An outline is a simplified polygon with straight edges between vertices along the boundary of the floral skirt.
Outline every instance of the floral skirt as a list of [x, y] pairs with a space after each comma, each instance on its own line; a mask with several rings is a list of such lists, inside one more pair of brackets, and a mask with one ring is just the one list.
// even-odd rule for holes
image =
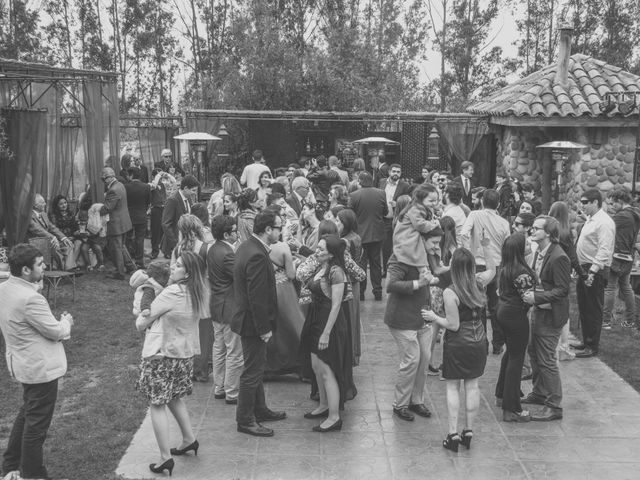
[[165, 405], [175, 398], [179, 398], [192, 393], [193, 384], [192, 380], [193, 372], [193, 358], [179, 358], [159, 357], [157, 358], [143, 358], [140, 365], [140, 376], [136, 384], [136, 389], [145, 394], [153, 405]]

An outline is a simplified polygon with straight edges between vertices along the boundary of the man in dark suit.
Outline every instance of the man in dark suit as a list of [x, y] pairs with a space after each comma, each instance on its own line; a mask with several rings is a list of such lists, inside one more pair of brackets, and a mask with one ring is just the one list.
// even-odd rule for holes
[[[112, 274], [107, 274], [107, 277], [118, 280], [123, 280], [125, 277], [125, 263], [123, 251], [125, 234], [132, 228], [132, 225], [128, 210], [127, 196], [125, 188], [123, 184], [116, 180], [114, 170], [109, 167], [105, 167], [102, 171], [101, 177], [106, 189], [104, 203], [100, 213], [102, 215], [109, 214], [109, 220], [107, 224], [107, 247], [112, 261], [116, 269]], [[130, 265], [130, 268], [135, 269], [135, 265]]]
[[237, 431], [256, 436], [273, 436], [273, 430], [262, 426], [261, 422], [286, 419], [286, 412], [273, 412], [266, 405], [263, 383], [263, 377], [266, 364], [266, 345], [276, 327], [277, 311], [277, 299], [274, 268], [269, 256], [270, 245], [278, 241], [282, 228], [282, 219], [272, 211], [266, 210], [255, 216], [253, 235], [240, 245], [236, 253], [236, 261], [234, 269], [234, 286], [235, 308], [231, 325], [231, 330], [241, 336], [244, 364], [239, 386], [238, 404], [236, 412]]
[[233, 246], [238, 238], [236, 219], [225, 215], [219, 215], [213, 218], [211, 229], [213, 237], [217, 241], [209, 248], [207, 260], [209, 279], [211, 291], [210, 302], [210, 309], [213, 321], [214, 334], [213, 353], [214, 399], [225, 399], [227, 404], [237, 404], [240, 376], [243, 369], [243, 354], [240, 336], [231, 330], [231, 323], [234, 310], [234, 288], [233, 279], [236, 256]]
[[569, 292], [571, 265], [569, 258], [559, 244], [559, 223], [554, 217], [540, 216], [534, 221], [531, 239], [539, 245], [535, 254], [532, 267], [539, 278], [539, 285], [535, 291], [526, 292], [523, 297], [524, 301], [533, 306], [531, 325], [531, 335], [528, 350], [531, 361], [533, 385], [533, 390], [521, 403], [543, 405], [542, 410], [531, 414], [531, 421], [550, 421], [562, 418], [562, 387], [556, 354], [556, 350], [562, 329], [569, 316]]
[[177, 227], [178, 221], [183, 214], [190, 213], [191, 206], [197, 197], [199, 185], [198, 180], [192, 175], [186, 175], [181, 181], [180, 187], [177, 192], [167, 199], [162, 216], [162, 221], [163, 237], [161, 247], [162, 252], [166, 258], [170, 258], [172, 252], [178, 241], [178, 231]]
[[[373, 177], [367, 172], [362, 172], [358, 179], [361, 188], [350, 195], [349, 206], [356, 213], [358, 224], [358, 233], [362, 240], [363, 254], [362, 261], [365, 272], [369, 264], [373, 294], [376, 300], [382, 300], [382, 293], [381, 280], [382, 276], [381, 263], [381, 249], [384, 236], [384, 218], [389, 212], [385, 191], [373, 187]], [[363, 300], [366, 287], [366, 278], [362, 284], [360, 296]]]
[[474, 164], [469, 161], [464, 161], [461, 165], [461, 171], [463, 173], [459, 176], [454, 178], [453, 182], [458, 184], [462, 187], [463, 193], [463, 203], [470, 208], [472, 207], [472, 197], [471, 190], [477, 186], [472, 179], [474, 172]]
[[380, 181], [379, 188], [385, 192], [388, 208], [388, 212], [383, 219], [384, 223], [384, 238], [382, 246], [382, 261], [383, 277], [386, 277], [387, 264], [393, 249], [393, 220], [397, 198], [403, 195], [411, 195], [411, 188], [408, 183], [400, 179], [402, 171], [400, 164], [392, 164], [389, 168], [389, 174], [388, 178], [384, 178]]
[[310, 190], [309, 185], [309, 181], [304, 177], [297, 177], [292, 180], [291, 188], [292, 192], [290, 196], [286, 198], [286, 201], [296, 213], [299, 218], [302, 211], [302, 208], [306, 202]]
[[127, 172], [128, 182], [124, 185], [126, 189], [128, 210], [132, 225], [132, 229], [129, 235], [128, 242], [131, 252], [136, 263], [139, 268], [144, 268], [144, 243], [147, 227], [147, 211], [150, 204], [151, 188], [149, 184], [141, 182], [141, 169], [134, 166], [129, 168]]

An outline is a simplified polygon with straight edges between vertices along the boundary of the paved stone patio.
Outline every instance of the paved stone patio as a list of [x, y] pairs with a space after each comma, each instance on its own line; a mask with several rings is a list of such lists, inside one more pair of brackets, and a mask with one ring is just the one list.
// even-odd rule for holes
[[[345, 406], [342, 431], [323, 434], [310, 431], [318, 421], [303, 419], [303, 413], [315, 407], [308, 397], [310, 387], [291, 376], [265, 383], [268, 404], [273, 409], [287, 411], [287, 420], [268, 424], [276, 430], [273, 438], [257, 438], [236, 432], [235, 407], [213, 398], [212, 384], [196, 384], [194, 394], [186, 399], [201, 447], [198, 456], [177, 457], [173, 478], [236, 480], [263, 479], [492, 479], [640, 479], [640, 395], [597, 358], [561, 362], [564, 393], [564, 420], [545, 423], [514, 424], [501, 422], [501, 410], [494, 405], [493, 391], [501, 357], [490, 355], [485, 374], [481, 379], [481, 406], [476, 422], [471, 450], [462, 449], [456, 454], [442, 448], [441, 443], [447, 432], [445, 384], [436, 377], [429, 377], [427, 406], [435, 413], [431, 419], [416, 418], [415, 422], [405, 422], [393, 416], [391, 409], [396, 358], [395, 344], [382, 320], [385, 303], [368, 299], [362, 304], [363, 350], [361, 365], [353, 370], [359, 395]], [[154, 478], [147, 465], [159, 456], [148, 414], [115, 472], [128, 479]], [[180, 441], [178, 429], [174, 424], [173, 437], [177, 446]], [[528, 393], [531, 383], [523, 381], [523, 390]], [[441, 356], [439, 345], [435, 356]]]

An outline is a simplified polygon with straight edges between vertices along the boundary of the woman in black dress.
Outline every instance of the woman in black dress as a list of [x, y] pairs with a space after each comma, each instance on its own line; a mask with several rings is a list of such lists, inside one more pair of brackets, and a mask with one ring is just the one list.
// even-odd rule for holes
[[[446, 391], [448, 414], [449, 434], [443, 442], [444, 447], [456, 452], [460, 443], [469, 448], [473, 436], [472, 425], [479, 408], [479, 395], [478, 378], [483, 375], [486, 363], [487, 349], [486, 333], [481, 320], [481, 314], [486, 305], [486, 296], [484, 289], [495, 275], [495, 266], [488, 263], [486, 271], [477, 273], [473, 254], [468, 249], [460, 248], [454, 251], [451, 261], [451, 273], [452, 285], [444, 290], [443, 296], [446, 318], [440, 317], [431, 310], [423, 310], [422, 315], [426, 322], [433, 321], [446, 329], [444, 337], [442, 374], [446, 382]], [[460, 391], [463, 387], [466, 393], [466, 425], [461, 434], [457, 434], [457, 424], [460, 402]], [[486, 260], [491, 259], [490, 255], [485, 255]]]
[[312, 294], [312, 300], [301, 335], [301, 344], [303, 351], [311, 352], [311, 364], [318, 382], [320, 400], [317, 408], [306, 414], [305, 418], [327, 418], [319, 425], [313, 427], [313, 431], [324, 432], [341, 429], [342, 423], [339, 412], [343, 407], [344, 402], [355, 397], [356, 389], [353, 382], [351, 342], [349, 331], [348, 318], [344, 315], [348, 305], [344, 302], [349, 283], [344, 262], [345, 243], [337, 235], [326, 235], [318, 241], [317, 256], [320, 265], [315, 274], [309, 282], [308, 287]]
[[520, 383], [522, 369], [529, 337], [529, 324], [527, 314], [529, 306], [522, 301], [522, 294], [534, 287], [536, 274], [527, 264], [524, 257], [526, 241], [524, 234], [516, 233], [506, 239], [502, 248], [501, 270], [499, 280], [499, 290], [500, 294], [497, 312], [497, 321], [504, 333], [507, 347], [502, 359], [500, 371], [495, 391], [498, 406], [502, 405], [504, 422], [528, 422], [530, 418], [529, 412], [521, 409], [520, 398]]

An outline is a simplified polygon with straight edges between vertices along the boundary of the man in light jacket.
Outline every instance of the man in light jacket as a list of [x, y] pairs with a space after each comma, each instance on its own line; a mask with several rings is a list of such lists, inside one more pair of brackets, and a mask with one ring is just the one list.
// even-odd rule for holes
[[54, 411], [58, 387], [58, 379], [66, 373], [67, 363], [64, 348], [61, 341], [69, 339], [73, 318], [64, 312], [59, 321], [55, 319], [46, 300], [38, 291], [38, 283], [42, 280], [45, 267], [41, 252], [29, 244], [19, 244], [13, 247], [9, 255], [10, 278], [0, 286], [0, 327], [6, 343], [6, 362], [11, 376], [22, 384], [24, 402], [14, 422], [3, 458], [2, 471], [6, 478], [49, 478], [43, 460], [43, 445]]

